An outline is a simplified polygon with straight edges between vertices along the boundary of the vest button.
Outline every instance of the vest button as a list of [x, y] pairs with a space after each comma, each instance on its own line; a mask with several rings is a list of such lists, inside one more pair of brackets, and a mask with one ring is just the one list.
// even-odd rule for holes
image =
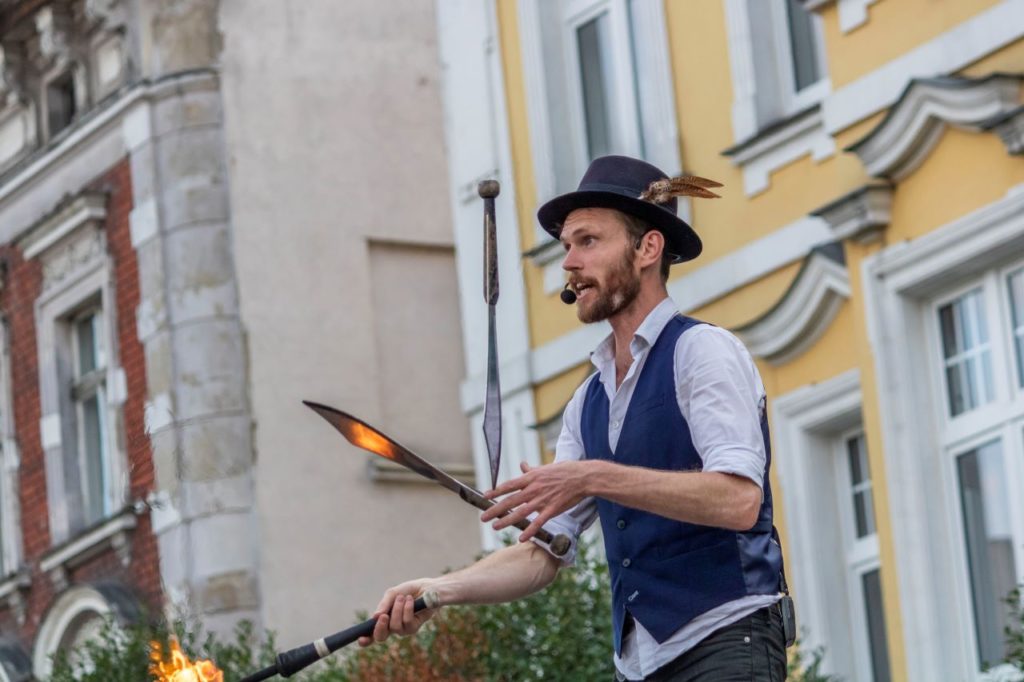
[[623, 529], [626, 527], [626, 523], [624, 519], [619, 519], [616, 525], [619, 530]]
[[629, 567], [632, 561], [628, 558], [624, 558], [622, 562], [622, 566], [625, 568]]

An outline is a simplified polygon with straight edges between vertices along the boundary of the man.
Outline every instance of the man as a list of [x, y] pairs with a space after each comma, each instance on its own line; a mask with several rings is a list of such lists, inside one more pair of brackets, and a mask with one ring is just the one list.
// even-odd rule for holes
[[705, 188], [719, 185], [698, 177], [669, 179], [660, 170], [640, 160], [611, 156], [594, 160], [576, 191], [551, 200], [537, 212], [541, 225], [561, 242], [580, 321], [608, 320], [613, 331], [591, 355], [597, 371], [580, 387], [566, 407], [554, 464], [523, 468], [524, 475], [498, 486], [489, 496], [504, 498], [481, 516], [498, 530], [529, 516], [532, 521], [517, 545], [497, 551], [468, 568], [437, 578], [409, 581], [387, 591], [376, 609], [379, 618], [373, 640], [415, 632], [432, 612], [413, 613], [413, 599], [426, 591], [436, 592], [442, 604], [496, 603], [520, 598], [548, 586], [560, 567], [573, 562], [576, 544], [564, 560], [558, 560], [538, 541], [527, 542], [542, 525], [575, 538], [599, 516], [612, 580], [615, 660], [618, 680], [784, 680], [785, 648], [780, 598], [782, 557], [772, 526], [772, 502], [768, 479], [770, 457], [764, 391], [757, 369], [742, 344], [727, 331], [679, 315], [665, 288], [669, 265], [695, 258], [703, 248], [697, 234], [676, 215], [676, 195], [716, 196]]

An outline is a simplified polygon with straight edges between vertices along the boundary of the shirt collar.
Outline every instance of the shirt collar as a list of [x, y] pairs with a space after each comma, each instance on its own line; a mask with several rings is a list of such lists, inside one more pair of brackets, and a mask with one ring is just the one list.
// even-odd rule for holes
[[[645, 318], [636, 331], [630, 345], [631, 354], [635, 357], [643, 350], [650, 347], [654, 344], [669, 321], [679, 312], [676, 303], [669, 297], [665, 297]], [[595, 349], [591, 355], [591, 361], [599, 370], [614, 360], [614, 334], [609, 334]]]

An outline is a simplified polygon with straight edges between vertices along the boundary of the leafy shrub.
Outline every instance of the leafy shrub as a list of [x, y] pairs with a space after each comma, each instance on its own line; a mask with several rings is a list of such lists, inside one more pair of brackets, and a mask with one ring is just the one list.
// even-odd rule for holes
[[[414, 637], [389, 639], [388, 643], [361, 649], [354, 645], [293, 678], [305, 682], [449, 682], [535, 680], [580, 680], [613, 679], [610, 598], [606, 564], [591, 551], [581, 551], [576, 568], [561, 572], [547, 590], [513, 603], [472, 607], [448, 607], [440, 610]], [[236, 682], [274, 661], [276, 646], [272, 635], [260, 636], [249, 622], [239, 623], [232, 638], [223, 640], [203, 631], [197, 624], [178, 621], [172, 626], [159, 622], [122, 627], [108, 621], [95, 639], [84, 644], [69, 657], [57, 656], [50, 682], [138, 682], [149, 679], [151, 642], [159, 642], [162, 651], [169, 651], [168, 641], [173, 635], [190, 660], [211, 659], [224, 672], [224, 682]]]

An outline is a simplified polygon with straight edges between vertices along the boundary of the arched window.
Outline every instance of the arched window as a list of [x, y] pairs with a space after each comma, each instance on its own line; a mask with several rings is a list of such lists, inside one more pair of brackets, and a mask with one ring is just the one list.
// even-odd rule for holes
[[125, 624], [135, 619], [139, 613], [137, 603], [122, 587], [109, 586], [75, 586], [64, 592], [51, 606], [38, 632], [33, 651], [33, 668], [38, 679], [46, 679], [52, 672], [54, 656], [59, 652], [69, 652], [96, 637], [106, 618], [114, 618], [118, 623]]

